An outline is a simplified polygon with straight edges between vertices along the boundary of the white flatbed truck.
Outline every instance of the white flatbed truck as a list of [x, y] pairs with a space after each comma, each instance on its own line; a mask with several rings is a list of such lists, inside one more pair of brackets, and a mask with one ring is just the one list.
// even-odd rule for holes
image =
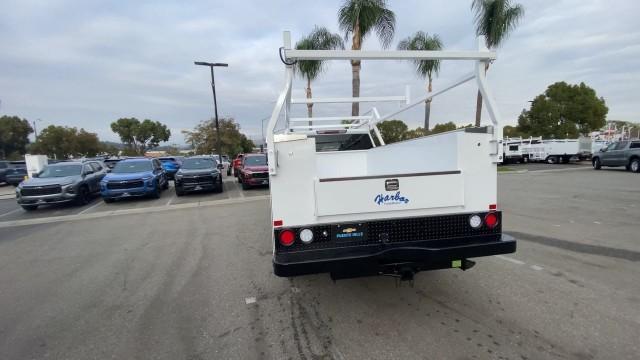
[[[449, 268], [468, 269], [474, 265], [473, 258], [516, 252], [516, 240], [502, 232], [501, 212], [497, 206], [497, 164], [502, 161], [502, 129], [496, 105], [485, 79], [485, 63], [494, 59], [496, 54], [484, 48], [483, 39], [478, 39], [479, 49], [475, 51], [406, 51], [292, 50], [290, 34], [285, 31], [281, 59], [286, 67], [284, 88], [278, 98], [266, 130], [272, 218], [273, 263], [275, 275], [285, 277], [328, 272], [333, 279], [375, 275], [387, 275], [410, 281], [418, 271]], [[291, 106], [296, 104], [401, 101], [408, 102], [408, 98], [395, 96], [298, 100], [291, 98], [294, 61], [317, 60], [410, 60], [414, 59], [467, 60], [475, 62], [474, 71], [439, 91], [406, 105], [399, 110], [380, 117], [375, 107], [367, 115], [305, 118], [291, 117]], [[463, 129], [385, 145], [375, 124], [421, 104], [426, 100], [475, 79], [492, 122], [487, 126]]]

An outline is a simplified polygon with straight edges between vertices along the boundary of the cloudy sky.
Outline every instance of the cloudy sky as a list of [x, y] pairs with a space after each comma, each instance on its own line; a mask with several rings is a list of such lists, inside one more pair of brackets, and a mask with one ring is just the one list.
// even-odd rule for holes
[[[269, 115], [283, 82], [283, 67], [277, 52], [282, 43], [282, 30], [291, 30], [294, 42], [318, 24], [338, 33], [336, 13], [341, 1], [277, 1], [251, 0], [233, 1], [201, 0], [179, 1], [3, 0], [0, 16], [0, 114], [16, 115], [32, 120], [38, 119], [38, 129], [53, 124], [80, 127], [98, 133], [103, 140], [117, 140], [108, 125], [120, 117], [148, 118], [166, 123], [173, 133], [170, 143], [183, 144], [181, 129], [191, 128], [201, 120], [212, 117], [212, 102], [207, 69], [193, 65], [194, 60], [228, 62], [230, 67], [216, 71], [220, 115], [235, 117], [246, 134], [260, 136], [260, 119]], [[498, 59], [489, 71], [489, 78], [506, 124], [512, 124], [528, 102], [553, 82], [587, 83], [606, 99], [610, 118], [640, 122], [637, 106], [640, 101], [640, 32], [637, 19], [640, 3], [635, 0], [519, 0], [526, 10], [526, 16], [519, 27], [498, 52]], [[419, 30], [439, 34], [447, 49], [473, 49], [474, 29], [468, 0], [394, 0], [388, 5], [396, 13], [397, 25], [394, 48], [399, 40]], [[410, 64], [393, 61], [363, 63], [361, 95], [402, 95], [407, 84], [413, 97], [424, 94], [424, 80], [417, 79]], [[452, 121], [461, 124], [474, 121], [475, 90], [469, 84], [433, 101], [432, 123]], [[325, 74], [313, 85], [314, 96], [351, 96], [351, 66], [346, 62], [331, 62]], [[472, 63], [445, 62], [434, 84], [435, 89], [470, 71]], [[412, 127], [420, 125], [423, 110], [419, 108], [400, 116]], [[329, 108], [316, 105], [316, 114], [350, 114], [350, 106]], [[365, 49], [379, 49], [378, 39], [373, 36], [365, 40]], [[303, 83], [297, 80], [294, 92], [303, 97]], [[392, 110], [396, 105], [386, 105], [381, 110]]]

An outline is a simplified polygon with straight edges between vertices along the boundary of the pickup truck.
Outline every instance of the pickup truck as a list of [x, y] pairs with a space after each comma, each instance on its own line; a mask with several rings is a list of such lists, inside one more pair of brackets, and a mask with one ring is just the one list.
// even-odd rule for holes
[[613, 167], [618, 166], [625, 166], [627, 170], [637, 173], [640, 173], [640, 140], [626, 140], [615, 142], [601, 149], [592, 156], [592, 165], [595, 170], [600, 170], [602, 166], [609, 166]]
[[[495, 59], [495, 54], [484, 48], [484, 39], [478, 39], [479, 51], [397, 51], [293, 50], [289, 33], [285, 32], [280, 55], [285, 66], [285, 85], [277, 100], [266, 131], [272, 219], [273, 267], [275, 275], [283, 277], [327, 273], [334, 279], [376, 275], [384, 275], [410, 281], [420, 271], [453, 268], [468, 270], [475, 264], [474, 258], [516, 252], [516, 240], [502, 231], [502, 213], [497, 204], [497, 165], [503, 159], [502, 130], [499, 114], [485, 79], [485, 64]], [[329, 60], [474, 60], [474, 71], [438, 91], [413, 101], [406, 95], [381, 97], [292, 99], [293, 65], [296, 61]], [[405, 111], [424, 104], [427, 100], [473, 79], [482, 95], [491, 123], [480, 127], [466, 128], [385, 145], [376, 123], [396, 116]], [[292, 105], [343, 103], [401, 102], [405, 105], [381, 116], [375, 107], [359, 116], [293, 117]]]

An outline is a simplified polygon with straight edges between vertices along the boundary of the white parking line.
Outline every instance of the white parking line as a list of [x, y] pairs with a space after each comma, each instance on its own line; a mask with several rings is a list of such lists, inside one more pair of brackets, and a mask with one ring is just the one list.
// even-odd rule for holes
[[234, 183], [236, 188], [237, 188], [241, 198], [245, 198], [244, 191], [239, 183], [237, 181], [235, 182]]
[[524, 265], [525, 263], [525, 262], [515, 259], [505, 256], [501, 255], [497, 255], [495, 256], [503, 260], [519, 265]]
[[257, 301], [255, 297], [247, 297], [249, 298], [245, 298], [245, 301], [247, 305], [250, 304], [255, 303]]
[[167, 206], [171, 205], [171, 204], [176, 197], [175, 193], [168, 201], [165, 206]]
[[20, 208], [16, 209], [15, 209], [11, 211], [0, 215], [0, 218], [17, 212], [21, 210]]
[[99, 201], [95, 204], [89, 207], [78, 213], [78, 215], [84, 214], [85, 213], [103, 204], [103, 201], [99, 200], [97, 200]]
[[530, 268], [536, 271], [540, 271], [544, 269], [543, 267], [536, 265], [531, 265]]
[[28, 219], [0, 221], [0, 228], [52, 223], [60, 222], [75, 221], [91, 219], [101, 219], [107, 216], [132, 215], [137, 214], [147, 214], [184, 209], [190, 209], [202, 207], [229, 205], [246, 203], [266, 200], [270, 199], [270, 195], [261, 195], [259, 196], [253, 196], [241, 199], [237, 198], [214, 200], [185, 203], [183, 204], [173, 204], [169, 206], [164, 205], [106, 211], [82, 214], [41, 217]]

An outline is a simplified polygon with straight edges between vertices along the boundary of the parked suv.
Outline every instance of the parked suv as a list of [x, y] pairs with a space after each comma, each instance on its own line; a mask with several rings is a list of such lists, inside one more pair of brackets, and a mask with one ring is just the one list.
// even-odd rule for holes
[[243, 159], [242, 165], [239, 171], [238, 181], [242, 184], [242, 188], [246, 190], [254, 186], [265, 185], [269, 185], [269, 176], [267, 164], [267, 156], [264, 154], [246, 154]]
[[26, 165], [25, 161], [12, 161], [8, 163], [8, 167], [5, 171], [4, 179], [5, 177], [5, 182], [11, 185], [16, 186], [24, 180], [27, 175]]
[[212, 190], [216, 192], [223, 192], [223, 183], [221, 170], [219, 169], [217, 160], [210, 157], [192, 157], [184, 159], [181, 169], [175, 174], [175, 191], [177, 196], [182, 196], [187, 192], [201, 190]]
[[119, 198], [131, 197], [150, 196], [159, 198], [162, 190], [168, 188], [168, 180], [164, 169], [158, 159], [140, 158], [133, 158], [120, 161], [114, 167], [111, 172], [104, 177], [100, 183], [100, 191], [104, 202], [109, 203]]
[[181, 165], [181, 159], [180, 159], [176, 157], [161, 157], [157, 159], [159, 159], [165, 171], [166, 175], [168, 179], [174, 179], [174, 177], [178, 170], [180, 169]]
[[31, 178], [21, 182], [16, 189], [16, 195], [17, 203], [29, 211], [37, 209], [39, 205], [73, 202], [80, 205], [88, 203], [92, 195], [99, 193], [99, 183], [106, 174], [106, 166], [98, 161], [74, 162], [63, 162], [47, 165], [42, 171]]
[[613, 143], [602, 149], [593, 155], [592, 160], [593, 168], [597, 170], [601, 169], [602, 166], [625, 166], [627, 170], [630, 170], [636, 173], [640, 173], [640, 140], [627, 140]]
[[5, 177], [7, 170], [9, 167], [9, 162], [7, 161], [0, 161], [0, 183], [4, 183], [5, 181]]

